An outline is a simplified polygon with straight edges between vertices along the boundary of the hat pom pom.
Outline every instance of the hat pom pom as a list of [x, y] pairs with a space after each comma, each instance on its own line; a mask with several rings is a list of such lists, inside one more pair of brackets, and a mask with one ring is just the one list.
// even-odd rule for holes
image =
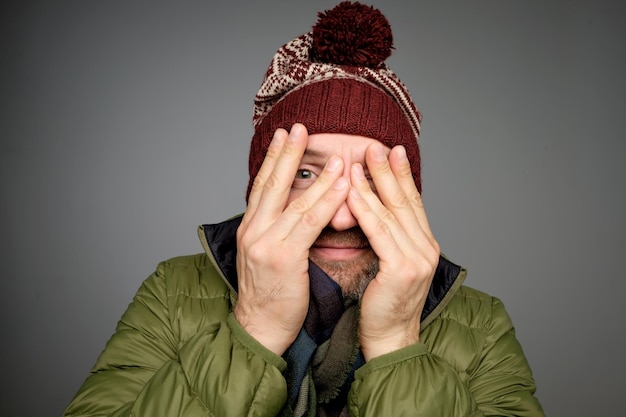
[[380, 11], [371, 7], [356, 2], [344, 1], [332, 9], [318, 13], [318, 22], [312, 29], [313, 43], [313, 49], [312, 58], [319, 62], [341, 65], [377, 68], [390, 56], [393, 48], [393, 41], [391, 29], [388, 21]]

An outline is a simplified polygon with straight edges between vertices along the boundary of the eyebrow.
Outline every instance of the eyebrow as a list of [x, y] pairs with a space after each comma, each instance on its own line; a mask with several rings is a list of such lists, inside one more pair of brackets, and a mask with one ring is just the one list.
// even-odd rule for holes
[[307, 148], [308, 149], [305, 149], [303, 157], [305, 156], [317, 159], [323, 159], [329, 157], [326, 153], [319, 151]]

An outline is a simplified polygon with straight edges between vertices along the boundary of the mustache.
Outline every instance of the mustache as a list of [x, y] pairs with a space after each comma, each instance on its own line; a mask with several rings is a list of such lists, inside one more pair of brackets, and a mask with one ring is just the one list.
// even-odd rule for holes
[[356, 227], [341, 231], [337, 231], [329, 227], [324, 228], [316, 240], [313, 246], [329, 246], [330, 243], [335, 244], [339, 244], [355, 248], [366, 248], [370, 247], [368, 239], [360, 227], [356, 226]]

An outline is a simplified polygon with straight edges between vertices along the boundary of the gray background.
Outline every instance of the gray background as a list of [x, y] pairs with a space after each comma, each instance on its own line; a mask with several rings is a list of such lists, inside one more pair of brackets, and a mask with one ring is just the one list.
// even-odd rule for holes
[[[271, 56], [280, 45], [310, 28], [318, 12], [336, 2], [270, 1], [187, 2], [105, 1], [20, 1], [1, 5], [0, 222], [1, 416], [58, 416], [80, 385], [141, 282], [163, 258], [202, 251], [196, 237], [197, 224], [218, 221], [243, 210], [252, 101]], [[560, 1], [402, 2], [375, 2], [391, 21], [397, 48], [389, 63], [407, 85], [424, 116], [422, 137], [424, 196], [434, 232], [448, 256], [469, 268], [468, 284], [498, 296], [506, 303], [536, 376], [539, 397], [550, 416], [623, 415], [625, 361], [623, 253], [626, 249], [625, 158], [625, 2]]]

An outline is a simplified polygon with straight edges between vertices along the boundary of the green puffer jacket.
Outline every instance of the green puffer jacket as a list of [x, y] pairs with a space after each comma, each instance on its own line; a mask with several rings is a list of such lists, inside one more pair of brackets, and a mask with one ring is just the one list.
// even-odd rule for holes
[[[240, 217], [215, 225], [203, 225], [198, 230], [207, 253], [176, 258], [160, 263], [155, 273], [143, 283], [86, 380], [66, 410], [64, 416], [277, 416], [286, 401], [285, 361], [262, 346], [243, 330], [230, 312], [236, 299], [235, 233]], [[534, 396], [535, 386], [529, 365], [515, 336], [511, 321], [500, 301], [481, 292], [462, 286], [466, 271], [442, 258], [423, 314], [421, 342], [403, 349], [373, 359], [357, 370], [348, 401], [350, 416], [430, 416], [461, 417], [490, 415], [505, 416], [543, 416], [542, 408]]]

